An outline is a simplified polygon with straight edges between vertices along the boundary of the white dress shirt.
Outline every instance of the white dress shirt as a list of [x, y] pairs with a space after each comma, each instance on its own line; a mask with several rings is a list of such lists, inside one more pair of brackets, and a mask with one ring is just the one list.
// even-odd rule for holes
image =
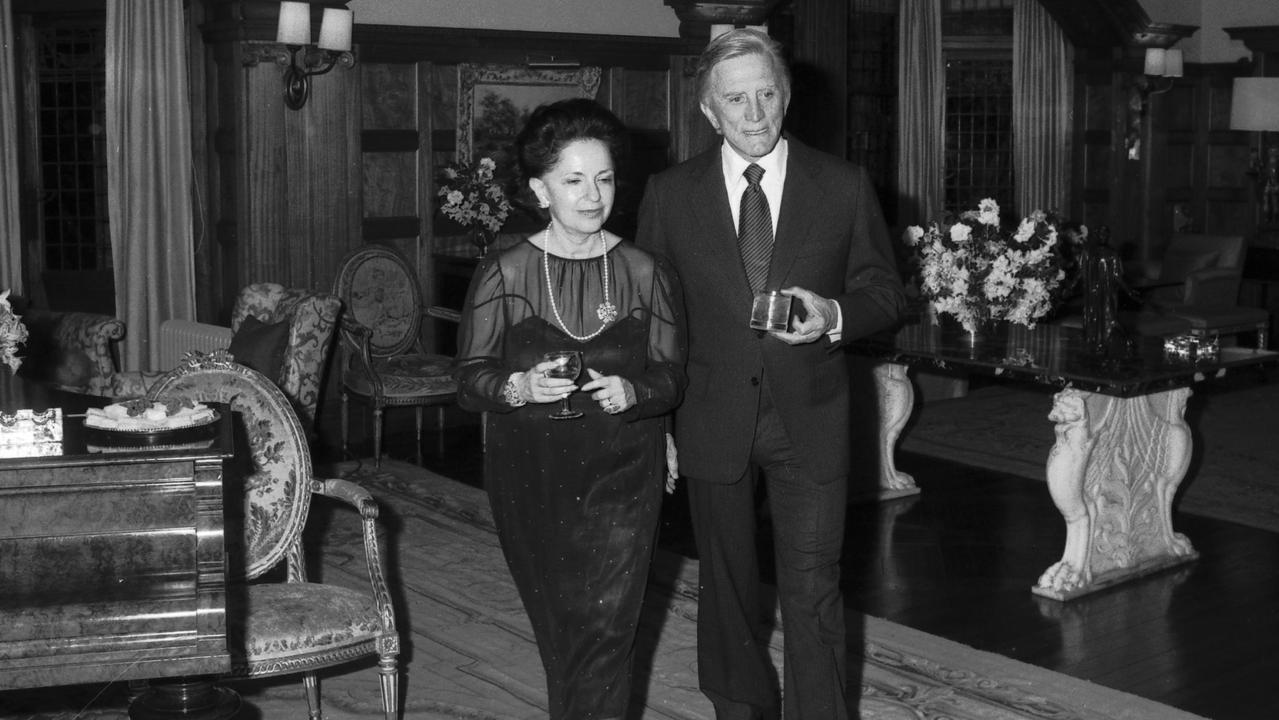
[[[783, 136], [768, 154], [753, 162], [765, 171], [759, 183], [768, 201], [771, 222], [775, 238], [785, 179], [788, 154], [788, 142]], [[740, 233], [740, 208], [741, 198], [748, 184], [743, 172], [752, 162], [742, 158], [726, 141], [721, 144], [722, 169], [734, 225]], [[836, 324], [827, 333], [832, 342], [838, 342], [842, 333], [842, 308], [836, 303]]]

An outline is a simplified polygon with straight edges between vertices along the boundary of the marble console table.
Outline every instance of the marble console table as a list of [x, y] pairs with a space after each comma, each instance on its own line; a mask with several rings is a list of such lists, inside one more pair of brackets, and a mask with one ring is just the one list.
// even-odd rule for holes
[[964, 333], [952, 334], [924, 319], [854, 345], [854, 352], [878, 361], [874, 372], [879, 404], [881, 477], [879, 497], [888, 498], [919, 492], [910, 476], [897, 470], [893, 459], [896, 444], [913, 408], [914, 391], [907, 373], [910, 366], [962, 372], [1010, 381], [1058, 386], [1049, 415], [1057, 438], [1044, 467], [1049, 491], [1067, 526], [1063, 556], [1043, 572], [1031, 589], [1037, 595], [1063, 602], [1197, 558], [1191, 540], [1173, 529], [1172, 502], [1193, 456], [1192, 433], [1183, 416], [1192, 386], [1240, 369], [1279, 365], [1279, 353], [1236, 347], [1222, 348], [1214, 359], [1192, 360], [1167, 354], [1160, 338], [1134, 338], [1131, 350], [1120, 357], [1099, 357], [1085, 352], [1079, 330], [1044, 324], [1033, 330], [1012, 325], [1004, 337], [974, 341]]

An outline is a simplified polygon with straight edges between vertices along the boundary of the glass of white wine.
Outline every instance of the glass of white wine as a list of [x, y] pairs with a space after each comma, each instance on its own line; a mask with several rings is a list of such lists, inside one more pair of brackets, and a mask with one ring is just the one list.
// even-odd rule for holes
[[[561, 378], [574, 380], [581, 374], [583, 362], [581, 352], [574, 350], [559, 350], [545, 353], [542, 360], [552, 362], [556, 365], [545, 372], [548, 377]], [[569, 396], [567, 394], [561, 401], [559, 408], [548, 416], [552, 419], [571, 419], [581, 417], [583, 413], [572, 409]]]

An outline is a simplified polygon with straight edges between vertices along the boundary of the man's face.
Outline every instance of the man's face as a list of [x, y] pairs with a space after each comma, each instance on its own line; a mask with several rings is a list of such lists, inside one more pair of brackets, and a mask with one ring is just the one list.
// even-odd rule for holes
[[761, 54], [750, 54], [722, 61], [711, 70], [708, 95], [700, 104], [701, 109], [716, 131], [720, 133], [734, 150], [745, 159], [753, 161], [769, 153], [778, 141], [789, 100], [788, 92], [775, 72], [769, 58]]

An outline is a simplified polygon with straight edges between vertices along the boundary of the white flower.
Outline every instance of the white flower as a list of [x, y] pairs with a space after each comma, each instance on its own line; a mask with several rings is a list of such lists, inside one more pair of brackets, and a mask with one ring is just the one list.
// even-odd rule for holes
[[924, 238], [924, 231], [921, 226], [913, 225], [906, 228], [903, 238], [907, 245], [913, 247], [917, 246]]
[[999, 228], [999, 207], [994, 199], [981, 200], [978, 209], [963, 212], [953, 224], [929, 223], [926, 228], [910, 225], [903, 234], [903, 242], [912, 249], [917, 266], [920, 295], [929, 301], [936, 312], [952, 316], [970, 331], [987, 319], [1003, 320], [1033, 327], [1036, 321], [1052, 310], [1058, 288], [1065, 276], [1056, 249], [1058, 234], [1049, 215], [1039, 210], [1029, 213], [1010, 233]]
[[7, 365], [12, 372], [16, 372], [22, 364], [22, 358], [16, 356], [20, 346], [28, 340], [28, 332], [20, 317], [13, 312], [9, 299], [10, 290], [0, 291], [0, 361]]
[[995, 200], [988, 198], [980, 201], [978, 210], [979, 210], [978, 220], [981, 224], [999, 227], [999, 207]]
[[443, 198], [440, 209], [445, 216], [464, 227], [479, 226], [496, 233], [502, 228], [511, 210], [511, 206], [501, 185], [493, 180], [497, 163], [491, 158], [483, 157], [473, 167], [463, 164], [451, 165], [444, 168], [441, 175], [443, 181], [438, 192], [439, 197]]

